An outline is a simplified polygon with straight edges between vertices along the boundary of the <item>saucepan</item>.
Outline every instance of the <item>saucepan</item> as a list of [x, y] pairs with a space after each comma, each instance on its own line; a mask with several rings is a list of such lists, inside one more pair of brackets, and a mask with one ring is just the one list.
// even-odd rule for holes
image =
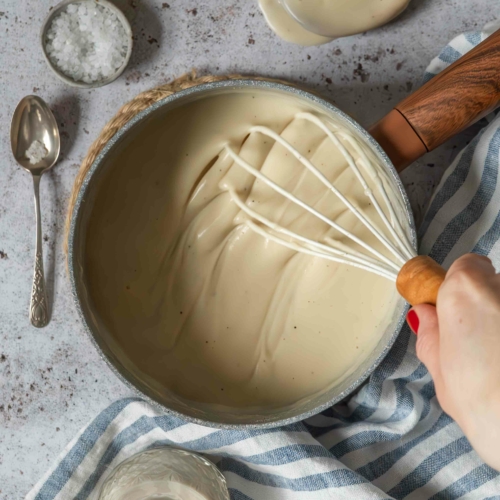
[[161, 389], [130, 362], [113, 334], [108, 330], [99, 313], [88, 290], [85, 260], [86, 238], [95, 198], [104, 180], [113, 175], [121, 175], [115, 163], [118, 156], [134, 146], [134, 141], [147, 124], [157, 123], [160, 128], [162, 118], [172, 110], [198, 99], [225, 92], [252, 91], [292, 97], [341, 123], [368, 146], [397, 186], [404, 201], [405, 217], [412, 244], [416, 249], [416, 233], [410, 206], [398, 173], [415, 160], [487, 114], [499, 104], [500, 96], [500, 32], [496, 32], [473, 50], [401, 103], [368, 131], [328, 101], [316, 95], [289, 85], [270, 81], [246, 79], [222, 81], [200, 85], [176, 93], [158, 102], [136, 116], [111, 139], [88, 171], [73, 208], [68, 239], [68, 266], [76, 306], [90, 338], [104, 360], [121, 380], [156, 407], [198, 424], [223, 428], [267, 428], [293, 423], [318, 413], [346, 397], [362, 384], [388, 353], [403, 324], [407, 305], [403, 298], [399, 300], [392, 322], [363, 363], [348, 376], [325, 392], [284, 408], [274, 408], [267, 412], [253, 410], [233, 412], [226, 409], [207, 408], [182, 400], [171, 393]]

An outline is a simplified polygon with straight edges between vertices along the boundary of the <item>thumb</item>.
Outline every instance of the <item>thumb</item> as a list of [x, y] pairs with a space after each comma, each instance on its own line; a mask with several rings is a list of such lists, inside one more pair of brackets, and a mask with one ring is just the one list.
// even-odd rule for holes
[[410, 327], [418, 336], [416, 346], [417, 355], [421, 362], [426, 366], [434, 380], [437, 390], [441, 383], [441, 371], [439, 355], [439, 327], [436, 307], [426, 304], [422, 304], [416, 306], [410, 310], [407, 316], [407, 320]]

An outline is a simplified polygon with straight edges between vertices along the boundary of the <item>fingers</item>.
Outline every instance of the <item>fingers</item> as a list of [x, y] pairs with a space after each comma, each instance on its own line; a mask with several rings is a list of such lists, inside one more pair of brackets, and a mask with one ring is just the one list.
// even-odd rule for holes
[[486, 282], [491, 284], [498, 280], [495, 269], [490, 259], [486, 257], [473, 254], [466, 254], [455, 261], [450, 268], [446, 275], [444, 282], [439, 291], [438, 300], [438, 304], [445, 300], [446, 308], [449, 312], [462, 310], [464, 302], [469, 304], [479, 304], [484, 301], [485, 286]]
[[442, 386], [442, 377], [440, 365], [439, 342], [439, 327], [437, 314], [435, 306], [423, 304], [413, 307], [408, 314], [407, 318], [410, 328], [418, 335], [416, 347], [418, 358], [425, 364], [435, 382], [437, 393]]
[[491, 261], [488, 257], [470, 253], [458, 258], [451, 266], [446, 276], [447, 279], [458, 273], [466, 273], [477, 278], [482, 279], [495, 275], [496, 273], [495, 269]]

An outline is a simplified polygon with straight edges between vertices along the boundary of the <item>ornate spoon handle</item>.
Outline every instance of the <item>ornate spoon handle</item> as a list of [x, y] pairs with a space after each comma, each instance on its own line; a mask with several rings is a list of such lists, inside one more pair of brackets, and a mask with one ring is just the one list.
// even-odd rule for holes
[[39, 328], [46, 326], [49, 321], [48, 306], [45, 283], [43, 264], [42, 237], [41, 224], [41, 216], [39, 196], [39, 187], [41, 175], [33, 175], [36, 218], [36, 252], [33, 282], [31, 297], [29, 316], [32, 325]]

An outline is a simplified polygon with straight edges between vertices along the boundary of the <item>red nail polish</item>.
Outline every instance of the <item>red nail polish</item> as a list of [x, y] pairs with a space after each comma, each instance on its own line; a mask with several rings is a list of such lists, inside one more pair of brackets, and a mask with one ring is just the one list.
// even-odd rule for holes
[[420, 322], [417, 314], [413, 309], [408, 312], [406, 319], [410, 327], [415, 334], [418, 334], [418, 331]]

